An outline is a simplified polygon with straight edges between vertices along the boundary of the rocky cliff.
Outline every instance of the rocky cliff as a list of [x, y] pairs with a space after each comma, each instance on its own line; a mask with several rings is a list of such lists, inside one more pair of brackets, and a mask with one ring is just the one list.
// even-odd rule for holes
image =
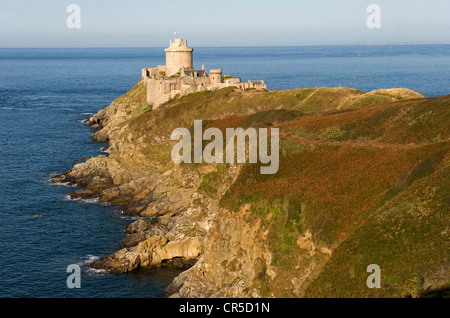
[[[167, 297], [212, 297], [393, 296], [422, 295], [427, 291], [445, 288], [449, 281], [448, 261], [449, 191], [449, 114], [450, 96], [427, 98], [407, 89], [376, 90], [368, 93], [348, 88], [320, 88], [273, 91], [240, 90], [233, 88], [191, 94], [168, 102], [153, 112], [146, 102], [145, 85], [141, 82], [86, 121], [95, 129], [91, 140], [109, 142], [108, 155], [92, 158], [55, 177], [54, 182], [67, 182], [83, 187], [68, 194], [73, 198], [94, 198], [120, 206], [124, 214], [140, 217], [127, 228], [118, 251], [90, 265], [116, 273], [123, 273], [144, 266], [171, 266], [186, 268], [165, 291]], [[195, 119], [203, 119], [204, 128], [261, 127], [278, 127], [280, 131], [280, 170], [274, 175], [261, 175], [257, 164], [174, 164], [169, 156], [175, 141], [170, 140], [171, 131], [178, 127], [192, 128]], [[374, 290], [366, 287], [366, 266], [373, 263], [379, 264], [383, 272], [383, 288]]]

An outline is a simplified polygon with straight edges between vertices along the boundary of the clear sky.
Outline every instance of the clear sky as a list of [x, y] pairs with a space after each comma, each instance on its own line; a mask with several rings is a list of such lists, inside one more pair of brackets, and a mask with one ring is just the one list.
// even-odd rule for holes
[[[266, 46], [291, 45], [319, 45], [439, 42], [450, 42], [450, 0], [238, 0], [131, 0], [125, 1], [107, 0], [0, 0], [0, 47], [166, 47], [176, 28], [179, 36], [188, 39], [191, 46]], [[381, 28], [369, 29], [365, 23], [370, 14], [366, 10], [369, 4], [378, 4], [381, 10]], [[66, 21], [70, 13], [65, 12], [67, 7], [71, 3], [80, 5], [81, 28], [67, 28]]]

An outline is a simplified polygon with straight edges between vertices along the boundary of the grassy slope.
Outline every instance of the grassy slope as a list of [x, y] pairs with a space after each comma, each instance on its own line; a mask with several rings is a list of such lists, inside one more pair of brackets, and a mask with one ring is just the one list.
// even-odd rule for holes
[[[335, 255], [325, 267], [319, 277], [310, 285], [306, 295], [310, 297], [349, 297], [353, 296], [362, 297], [381, 297], [422, 296], [431, 294], [448, 284], [449, 274], [448, 252], [450, 248], [449, 243], [449, 223], [450, 193], [449, 189], [450, 161], [449, 151], [445, 158], [434, 173], [415, 181], [412, 185], [379, 208], [359, 227], [352, 234], [337, 250]], [[368, 276], [366, 269], [369, 264], [376, 264], [380, 265], [382, 277], [382, 289], [370, 289], [366, 287], [366, 280]]]
[[[251, 203], [255, 212], [266, 220], [271, 234], [271, 247], [274, 253], [274, 263], [285, 270], [287, 282], [278, 281], [271, 289], [278, 289], [279, 295], [289, 295], [283, 291], [289, 284], [287, 273], [293, 273], [301, 260], [298, 255], [304, 252], [299, 248], [297, 240], [308, 229], [312, 231], [312, 236], [316, 246], [338, 247], [328, 262], [320, 277], [310, 285], [305, 296], [401, 296], [412, 293], [411, 280], [434, 276], [428, 272], [442, 272], [447, 262], [449, 220], [448, 215], [448, 186], [450, 179], [448, 172], [448, 161], [441, 158], [450, 151], [448, 119], [449, 115], [450, 95], [436, 98], [398, 102], [351, 110], [310, 115], [280, 125], [281, 143], [280, 169], [276, 175], [259, 175], [257, 165], [247, 165], [237, 180], [222, 200], [223, 205], [236, 210], [241, 204]], [[371, 290], [366, 287], [365, 280], [368, 275], [364, 269], [371, 263], [381, 265], [386, 289]], [[448, 275], [433, 278], [432, 289], [448, 282]], [[403, 232], [400, 237], [380, 236], [380, 227], [385, 231]], [[380, 219], [374, 216], [386, 215], [387, 211], [396, 211], [396, 218], [386, 217]], [[429, 209], [427, 216], [421, 218], [421, 209]], [[318, 253], [314, 256], [319, 263], [324, 256]], [[275, 208], [278, 214], [267, 217]]]
[[[309, 266], [312, 257], [325, 265], [318, 278], [305, 281], [306, 296], [401, 296], [412, 292], [413, 280], [434, 280], [433, 287], [446, 283], [449, 275], [441, 275], [445, 267], [448, 236], [448, 192], [449, 177], [448, 170], [449, 128], [448, 124], [450, 96], [423, 99], [416, 93], [404, 90], [381, 90], [368, 93], [346, 88], [320, 88], [265, 92], [251, 91], [242, 92], [230, 88], [212, 92], [195, 93], [167, 103], [156, 111], [146, 111], [138, 108], [134, 116], [126, 122], [133, 134], [132, 142], [142, 142], [147, 145], [146, 154], [150, 161], [155, 160], [164, 165], [170, 162], [171, 143], [167, 138], [175, 127], [192, 127], [194, 119], [204, 119], [205, 125], [224, 129], [228, 127], [252, 127], [277, 125], [280, 129], [280, 169], [276, 175], [261, 175], [257, 164], [245, 165], [240, 176], [221, 200], [223, 206], [236, 210], [244, 203], [250, 203], [255, 216], [260, 217], [269, 232], [268, 241], [273, 254], [273, 264], [279, 268], [279, 276], [270, 283], [262, 276], [260, 284], [264, 290], [277, 296], [296, 296], [285, 290], [302, 265]], [[310, 230], [315, 246], [334, 249], [331, 258], [320, 252], [308, 257], [308, 252], [299, 247], [298, 238]], [[381, 290], [369, 290], [365, 284], [367, 264], [380, 264], [383, 274]], [[221, 182], [217, 176], [205, 176], [201, 189], [214, 195], [214, 183]], [[136, 105], [144, 105], [144, 96], [136, 91]], [[429, 156], [432, 163], [415, 166]], [[133, 90], [141, 89], [138, 84]]]
[[[155, 134], [162, 137], [170, 136], [171, 131], [177, 127], [192, 127], [194, 119], [212, 120], [223, 119], [221, 123], [223, 127], [231, 127], [242, 116], [246, 116], [254, 113], [276, 109], [283, 109], [293, 112], [297, 112], [296, 117], [303, 113], [347, 107], [351, 104], [361, 99], [359, 103], [361, 107], [373, 104], [373, 100], [365, 98], [368, 94], [351, 88], [327, 88], [297, 89], [282, 91], [241, 91], [230, 88], [223, 89], [213, 92], [209, 91], [194, 93], [168, 102], [159, 108], [157, 112], [148, 111], [145, 99], [145, 86], [140, 82], [132, 90], [122, 97], [126, 106], [125, 111], [131, 113], [132, 118], [121, 125], [129, 124], [135, 138], [144, 137], [144, 142], [149, 145], [148, 155], [154, 160], [167, 161], [166, 155], [169, 150], [153, 138]], [[394, 101], [399, 99], [398, 92], [383, 95], [383, 101]], [[422, 96], [412, 91], [404, 90], [405, 98], [419, 98]], [[157, 152], [159, 156], [153, 156], [151, 152]]]

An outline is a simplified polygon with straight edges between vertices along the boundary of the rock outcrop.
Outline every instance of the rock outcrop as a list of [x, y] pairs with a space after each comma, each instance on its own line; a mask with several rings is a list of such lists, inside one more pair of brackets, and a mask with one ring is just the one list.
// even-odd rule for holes
[[123, 273], [134, 270], [140, 266], [158, 266], [170, 265], [179, 268], [190, 267], [195, 263], [201, 253], [202, 245], [202, 238], [187, 238], [183, 240], [173, 241], [169, 241], [165, 238], [157, 237], [151, 237], [140, 242], [136, 245], [128, 248], [124, 248], [97, 261], [91, 264], [92, 267], [106, 270], [113, 273]]

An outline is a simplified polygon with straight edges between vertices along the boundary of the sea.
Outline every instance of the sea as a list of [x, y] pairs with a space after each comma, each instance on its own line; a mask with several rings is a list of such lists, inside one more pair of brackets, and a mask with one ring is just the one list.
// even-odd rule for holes
[[[70, 200], [67, 194], [76, 188], [61, 184], [53, 184], [49, 181], [53, 176], [69, 169], [86, 158], [103, 154], [105, 144], [90, 142], [92, 130], [82, 122], [132, 88], [139, 79], [142, 67], [152, 67], [166, 63], [163, 48], [30, 48], [10, 49], [0, 48], [0, 298], [153, 298], [161, 296], [179, 270], [157, 270], [141, 269], [125, 274], [111, 274], [88, 268], [87, 264], [119, 249], [118, 244], [124, 236], [125, 227], [136, 219], [123, 215], [119, 208], [93, 200]], [[199, 47], [194, 49], [194, 67], [210, 69], [222, 68], [224, 75], [240, 76], [243, 81], [263, 79], [270, 90], [279, 90], [310, 87], [327, 87], [344, 86], [366, 91], [383, 88], [409, 88], [429, 97], [450, 94], [450, 45], [430, 45], [322, 46], [282, 47]], [[81, 266], [80, 288], [69, 288], [67, 281], [72, 272], [66, 271], [71, 263]]]

